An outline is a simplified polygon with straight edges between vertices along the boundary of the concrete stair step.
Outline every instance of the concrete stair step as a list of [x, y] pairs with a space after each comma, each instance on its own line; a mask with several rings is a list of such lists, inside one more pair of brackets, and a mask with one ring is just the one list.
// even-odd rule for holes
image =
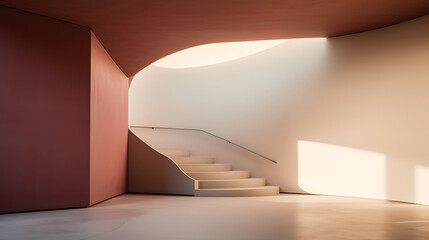
[[251, 174], [247, 171], [218, 171], [216, 172], [186, 172], [187, 175], [194, 179], [199, 180], [215, 180], [234, 179], [238, 179], [249, 178]]
[[214, 162], [214, 158], [212, 157], [190, 157], [177, 156], [173, 157], [169, 157], [177, 164], [213, 164]]
[[230, 164], [179, 164], [179, 168], [180, 167], [182, 171], [187, 172], [205, 172], [224, 171], [231, 171], [232, 169], [232, 165]]
[[197, 187], [198, 185], [198, 189], [202, 189], [221, 188], [241, 188], [256, 187], [265, 186], [267, 181], [263, 178], [245, 178], [243, 179], [237, 179], [215, 180], [198, 180]]
[[161, 149], [157, 151], [164, 155], [168, 157], [189, 157], [190, 155], [190, 151], [186, 150], [182, 150], [168, 149]]
[[233, 197], [256, 196], [268, 196], [275, 195], [279, 194], [279, 187], [277, 186], [260, 186], [260, 187], [238, 188], [227, 188], [205, 189], [196, 189], [195, 192], [195, 196], [206, 197]]

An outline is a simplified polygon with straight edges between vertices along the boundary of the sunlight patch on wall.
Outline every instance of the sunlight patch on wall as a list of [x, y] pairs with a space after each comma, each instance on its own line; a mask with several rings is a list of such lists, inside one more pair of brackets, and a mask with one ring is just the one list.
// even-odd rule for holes
[[382, 199], [386, 199], [386, 156], [380, 153], [351, 148], [328, 144], [306, 141], [298, 141], [298, 183], [301, 188], [309, 193], [371, 198]]
[[420, 165], [416, 165], [415, 168], [415, 173], [414, 178], [415, 184], [414, 188], [415, 196], [414, 202], [416, 203], [429, 205], [429, 167]]
[[[298, 41], [301, 39], [288, 39], [286, 40], [274, 40], [252, 41], [217, 43], [202, 45], [186, 49], [167, 56], [153, 63], [154, 66], [169, 68], [186, 68], [197, 67], [215, 64], [229, 61], [245, 57], [274, 47], [288, 41]], [[314, 41], [326, 41], [326, 38], [313, 38]]]

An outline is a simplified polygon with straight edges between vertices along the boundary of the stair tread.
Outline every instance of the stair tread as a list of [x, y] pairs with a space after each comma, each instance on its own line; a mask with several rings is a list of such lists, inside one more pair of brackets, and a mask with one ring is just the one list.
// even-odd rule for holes
[[193, 155], [191, 156], [176, 156], [178, 157], [191, 158], [195, 157], [196, 158], [216, 158], [213, 156], [199, 156]]
[[215, 158], [211, 157], [170, 157], [170, 159], [178, 164], [213, 164]]
[[199, 189], [196, 190], [200, 191], [210, 191], [227, 190], [252, 190], [265, 189], [269, 189], [278, 188], [278, 186], [261, 186], [257, 187], [253, 187], [237, 188], [211, 188]]
[[248, 171], [232, 170], [230, 171], [224, 171], [208, 172], [185, 172], [188, 173], [206, 173], [210, 174], [215, 173], [231, 173], [246, 172], [250, 172]]
[[190, 150], [176, 149], [156, 149], [154, 150], [161, 151], [188, 151]]
[[180, 163], [177, 165], [188, 165], [192, 166], [197, 165], [233, 165], [230, 163], [183, 163], [185, 164]]
[[173, 156], [170, 158], [183, 159], [215, 159], [215, 157], [207, 157], [209, 156], [203, 157], [199, 157], [191, 156], [193, 157], [179, 156]]
[[[191, 152], [188, 150], [183, 150], [167, 149], [156, 149], [156, 151], [163, 153], [184, 153], [188, 154]], [[184, 157], [186, 157], [185, 155]]]
[[169, 149], [168, 149], [156, 149], [157, 152], [171, 158], [172, 157], [185, 157], [190, 156], [190, 151], [188, 150]]
[[245, 178], [241, 179], [228, 179], [212, 180], [197, 180], [201, 182], [203, 181], [206, 182], [204, 181], [210, 182], [225, 181], [247, 181], [258, 180], [262, 180], [265, 178]]
[[198, 155], [191, 155], [193, 156], [187, 156], [190, 157], [207, 158], [215, 158], [215, 156], [211, 156], [203, 155], [202, 156]]

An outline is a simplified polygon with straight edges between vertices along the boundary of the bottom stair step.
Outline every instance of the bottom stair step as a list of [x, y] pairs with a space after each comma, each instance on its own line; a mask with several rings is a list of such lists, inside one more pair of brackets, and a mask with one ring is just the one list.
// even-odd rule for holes
[[256, 187], [265, 186], [266, 182], [264, 178], [246, 178], [242, 179], [237, 179], [215, 180], [198, 180], [198, 189], [204, 189], [223, 188], [243, 188]]
[[226, 188], [204, 189], [196, 189], [195, 192], [195, 196], [204, 197], [233, 197], [256, 196], [268, 196], [275, 195], [279, 194], [279, 187], [277, 186], [259, 186], [261, 187], [241, 188]]

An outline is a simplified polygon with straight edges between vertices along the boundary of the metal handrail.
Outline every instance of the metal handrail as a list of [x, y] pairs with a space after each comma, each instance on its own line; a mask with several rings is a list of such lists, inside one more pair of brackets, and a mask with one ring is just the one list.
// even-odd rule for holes
[[130, 128], [141, 128], [160, 129], [181, 130], [198, 131], [202, 132], [228, 142], [228, 143], [236, 146], [261, 157], [274, 163], [277, 164], [277, 161], [276, 161], [261, 154], [249, 149], [231, 141], [219, 136], [201, 129], [183, 128], [165, 127], [158, 127], [140, 126], [130, 126]]

